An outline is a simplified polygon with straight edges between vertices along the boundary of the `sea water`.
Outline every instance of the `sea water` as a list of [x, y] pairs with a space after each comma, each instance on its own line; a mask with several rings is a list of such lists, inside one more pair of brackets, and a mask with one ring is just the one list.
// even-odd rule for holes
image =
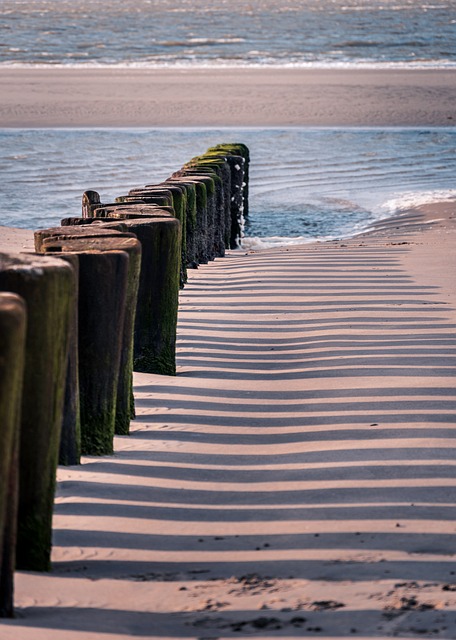
[[[391, 214], [405, 206], [456, 195], [455, 130], [450, 128], [390, 129], [267, 128], [263, 129], [48, 129], [0, 130], [0, 224], [34, 228], [57, 224], [61, 217], [79, 214], [81, 193], [88, 188], [97, 189], [105, 202], [135, 186], [161, 181], [207, 147], [220, 142], [241, 141], [250, 147], [252, 156], [250, 218], [246, 221], [245, 234], [257, 246], [345, 236], [367, 229], [375, 220]], [[456, 0], [161, 0], [0, 0], [0, 65], [4, 67], [125, 67], [154, 68], [173, 67], [212, 68], [223, 67], [304, 68], [452, 68], [456, 66]]]
[[368, 229], [374, 221], [390, 216], [398, 210], [423, 203], [456, 196], [456, 128], [438, 128], [422, 129], [333, 128], [119, 129], [52, 129], [0, 130], [0, 225], [36, 228], [57, 225], [62, 217], [81, 215], [81, 194], [88, 188], [99, 191], [102, 201], [108, 202], [136, 186], [161, 182], [191, 158], [204, 152], [209, 146], [226, 141], [242, 141], [250, 147], [251, 155], [250, 212], [244, 231], [249, 244], [262, 247], [295, 242], [346, 237]]
[[456, 4], [453, 0], [264, 0], [0, 0], [0, 65], [173, 67], [208, 66], [366, 67], [454, 67], [456, 63]]

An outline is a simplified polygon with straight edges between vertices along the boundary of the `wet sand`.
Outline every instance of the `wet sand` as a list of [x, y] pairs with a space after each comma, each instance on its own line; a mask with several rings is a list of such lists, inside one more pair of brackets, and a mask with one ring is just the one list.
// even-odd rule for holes
[[0, 127], [57, 127], [254, 126], [453, 126], [456, 122], [456, 72], [449, 70], [381, 70], [223, 69], [219, 70], [85, 69], [23, 69], [0, 68]]
[[354, 239], [259, 251], [238, 251], [190, 273], [190, 281], [180, 297], [178, 376], [134, 375], [138, 414], [130, 437], [117, 437], [114, 457], [85, 458], [82, 466], [59, 470], [52, 574], [17, 573], [16, 586], [17, 620], [0, 623], [0, 636], [13, 640], [124, 640], [131, 638], [321, 637], [456, 637], [456, 568], [454, 558], [455, 422], [456, 202], [421, 207], [378, 224], [374, 232]]

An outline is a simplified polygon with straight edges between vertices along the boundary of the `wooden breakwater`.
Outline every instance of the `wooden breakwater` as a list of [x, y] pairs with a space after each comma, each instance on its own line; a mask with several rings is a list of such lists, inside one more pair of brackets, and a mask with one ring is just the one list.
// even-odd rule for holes
[[0, 618], [13, 616], [13, 578], [15, 569], [46, 571], [50, 569], [53, 506], [57, 464], [79, 464], [81, 454], [100, 455], [112, 453], [114, 434], [127, 434], [134, 413], [133, 370], [174, 376], [178, 294], [187, 281], [187, 270], [219, 257], [240, 244], [244, 219], [248, 213], [249, 151], [244, 144], [222, 144], [193, 159], [161, 184], [134, 188], [111, 203], [103, 203], [95, 190], [83, 193], [82, 216], [63, 219], [60, 226], [35, 232], [35, 254], [0, 253]]

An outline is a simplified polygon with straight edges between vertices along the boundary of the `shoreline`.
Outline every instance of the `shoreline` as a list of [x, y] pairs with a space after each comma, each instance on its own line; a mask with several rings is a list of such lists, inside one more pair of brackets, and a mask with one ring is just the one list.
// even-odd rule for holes
[[349, 127], [456, 126], [456, 70], [390, 69], [336, 69], [297, 69], [281, 68], [259, 69], [234, 68], [222, 69], [163, 69], [23, 68], [0, 67], [0, 120], [2, 128], [69, 127], [206, 127], [229, 126], [286, 127], [309, 126]]
[[[421, 224], [423, 232], [429, 224], [435, 223], [434, 218], [435, 212], [456, 209], [456, 197], [437, 200], [399, 210], [386, 217], [381, 218], [375, 221], [366, 229], [350, 235], [333, 238], [310, 238], [306, 241], [277, 243], [270, 246], [259, 246], [248, 243], [235, 250], [230, 250], [230, 254], [235, 255], [242, 253], [254, 253], [279, 250], [286, 250], [299, 247], [306, 247], [318, 245], [327, 245], [338, 242], [353, 241], [374, 235], [388, 233], [396, 234], [396, 229], [400, 231], [407, 230], [409, 218], [418, 215], [424, 218]], [[34, 232], [38, 229], [31, 229], [0, 224], [0, 252], [13, 252], [34, 251]], [[244, 240], [260, 242], [270, 239], [266, 237], [246, 236]], [[437, 223], [445, 219], [438, 218]], [[295, 240], [291, 236], [288, 240]]]

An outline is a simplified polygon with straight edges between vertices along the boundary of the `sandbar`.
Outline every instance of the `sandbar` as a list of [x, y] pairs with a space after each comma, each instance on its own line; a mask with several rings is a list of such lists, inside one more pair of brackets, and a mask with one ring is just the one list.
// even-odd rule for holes
[[288, 126], [453, 126], [456, 122], [456, 70], [311, 69], [186, 69], [0, 68], [0, 127], [127, 127]]

